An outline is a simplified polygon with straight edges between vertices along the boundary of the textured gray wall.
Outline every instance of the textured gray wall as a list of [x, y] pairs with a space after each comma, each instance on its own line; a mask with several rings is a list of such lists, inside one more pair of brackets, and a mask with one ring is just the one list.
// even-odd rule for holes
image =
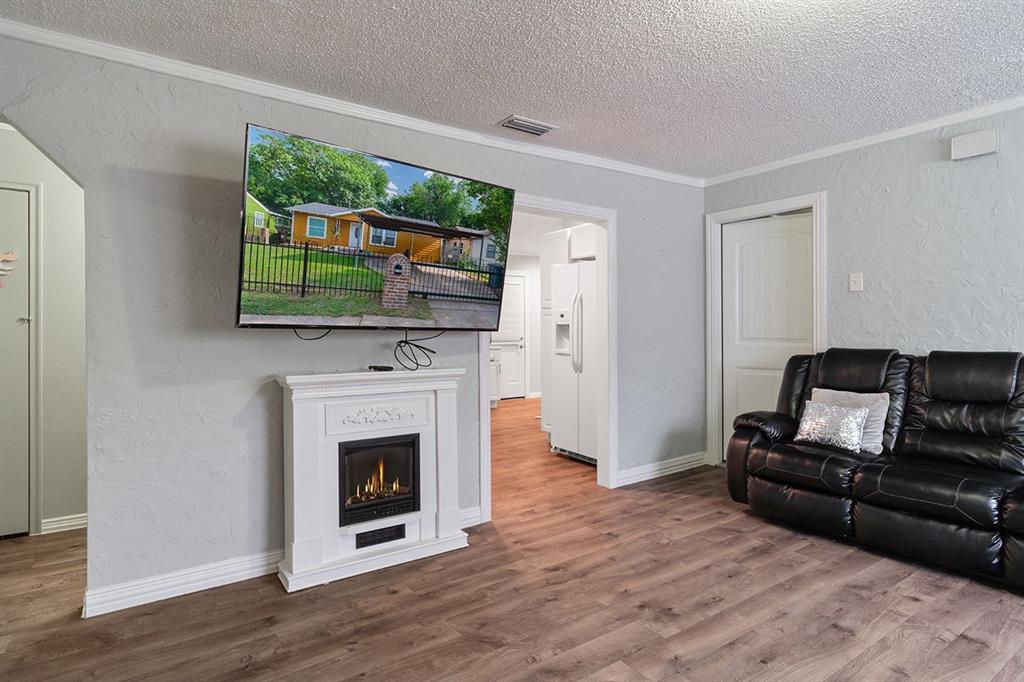
[[[87, 327], [89, 422], [89, 587], [95, 588], [282, 546], [281, 395], [274, 374], [362, 369], [369, 362], [389, 362], [396, 333], [344, 332], [315, 343], [298, 342], [290, 331], [233, 329], [244, 125], [251, 121], [510, 186], [529, 193], [619, 210], [619, 331], [621, 467], [626, 468], [703, 448], [702, 191], [652, 180], [463, 143], [317, 111], [5, 38], [0, 43], [0, 110], [84, 185], [86, 206]], [[437, 340], [439, 366], [468, 368], [459, 392], [461, 505], [478, 505], [477, 337], [463, 332]]]
[[[828, 340], [832, 346], [893, 347], [912, 354], [937, 349], [1008, 349], [1024, 351], [1024, 109], [1005, 113], [706, 188], [706, 211], [713, 212], [826, 189], [827, 193]], [[998, 154], [954, 162], [949, 160], [949, 139], [959, 134], [988, 128], [999, 128], [1001, 148]], [[865, 292], [847, 292], [849, 272], [864, 271]]]

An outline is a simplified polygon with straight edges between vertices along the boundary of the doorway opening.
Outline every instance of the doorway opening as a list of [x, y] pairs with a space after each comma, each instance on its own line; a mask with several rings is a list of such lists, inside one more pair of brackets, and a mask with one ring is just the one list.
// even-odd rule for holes
[[[518, 195], [513, 217], [499, 330], [486, 339], [486, 412], [483, 419], [489, 432], [492, 418], [496, 429], [493, 447], [505, 448], [507, 434], [516, 433], [516, 439], [541, 439], [549, 456], [543, 462], [568, 465], [606, 488], [616, 485], [611, 409], [614, 368], [609, 351], [612, 308], [609, 298], [610, 262], [609, 233], [614, 225], [615, 213]], [[489, 502], [490, 484], [488, 443], [484, 443], [481, 472], [482, 512]]]
[[[4, 393], [0, 406], [0, 538], [0, 543], [34, 543], [39, 549], [67, 552], [69, 557], [81, 555], [83, 588], [86, 515], [86, 407], [84, 190], [31, 141], [10, 124], [0, 120], [0, 380]], [[33, 536], [61, 533], [44, 541]]]
[[753, 410], [774, 409], [785, 361], [793, 354], [817, 352], [826, 346], [825, 197], [824, 191], [716, 213], [706, 216], [707, 404], [707, 464], [722, 465], [734, 415]]

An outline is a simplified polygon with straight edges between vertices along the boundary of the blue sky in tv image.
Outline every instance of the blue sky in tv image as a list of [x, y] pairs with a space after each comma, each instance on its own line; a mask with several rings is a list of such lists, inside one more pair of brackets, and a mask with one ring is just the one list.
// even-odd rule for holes
[[[316, 142], [346, 152], [356, 152], [373, 161], [384, 169], [389, 178], [388, 195], [406, 193], [413, 183], [420, 182], [436, 173], [424, 168], [384, 159], [376, 156], [341, 146], [331, 144], [316, 140]], [[248, 145], [258, 143], [265, 137], [283, 139], [288, 135], [282, 132], [251, 125], [248, 132]], [[455, 182], [460, 182], [462, 178], [441, 173]], [[476, 205], [475, 199], [470, 200]]]

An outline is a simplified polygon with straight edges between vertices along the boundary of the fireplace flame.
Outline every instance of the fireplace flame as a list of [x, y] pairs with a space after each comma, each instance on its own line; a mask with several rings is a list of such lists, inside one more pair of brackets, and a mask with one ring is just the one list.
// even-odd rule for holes
[[411, 488], [401, 485], [398, 475], [389, 483], [385, 475], [385, 466], [383, 457], [381, 456], [370, 476], [363, 485], [357, 484], [355, 488], [355, 493], [346, 499], [346, 505], [355, 504], [374, 501], [390, 497], [407, 494]]

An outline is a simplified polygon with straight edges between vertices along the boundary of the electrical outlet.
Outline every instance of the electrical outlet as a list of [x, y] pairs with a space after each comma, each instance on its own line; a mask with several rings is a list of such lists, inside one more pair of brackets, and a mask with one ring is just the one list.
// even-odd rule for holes
[[864, 291], [864, 276], [862, 272], [855, 272], [849, 274], [849, 292], [860, 292]]

